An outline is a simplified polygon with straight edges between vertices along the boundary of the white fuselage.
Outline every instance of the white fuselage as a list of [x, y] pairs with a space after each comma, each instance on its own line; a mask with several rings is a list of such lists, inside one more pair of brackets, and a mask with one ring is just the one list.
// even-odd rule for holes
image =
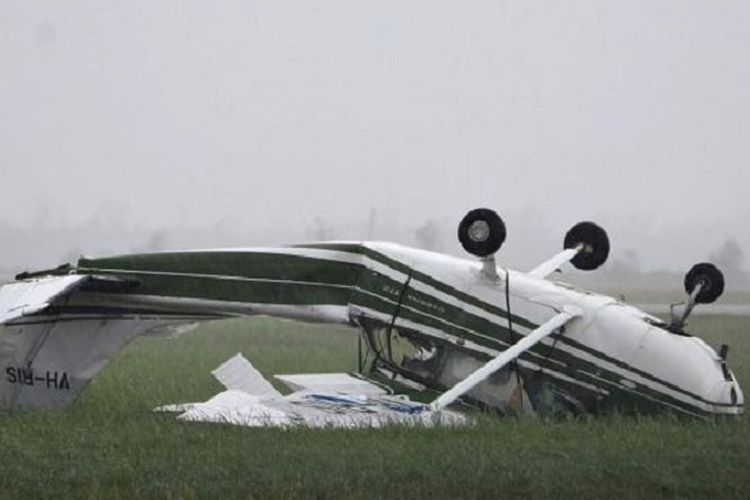
[[[496, 279], [484, 272], [482, 263], [388, 244], [372, 244], [373, 248], [402, 262], [411, 264], [415, 270], [460, 289], [482, 301], [505, 309], [508, 300], [511, 313], [539, 325], [572, 304], [583, 311], [582, 317], [571, 320], [558, 339], [546, 338], [541, 343], [568, 355], [567, 360], [546, 368], [535, 366], [533, 357], [519, 362], [531, 369], [541, 369], [550, 377], [597, 392], [603, 399], [614, 392], [631, 394], [635, 398], [667, 406], [686, 413], [738, 415], [743, 412], [744, 400], [742, 392], [732, 373], [721, 366], [724, 362], [712, 348], [698, 337], [671, 333], [659, 319], [607, 296], [577, 290], [571, 286], [536, 277], [526, 273], [498, 268]], [[464, 303], [463, 307], [498, 323], [503, 323], [507, 320]], [[410, 286], [423, 288], [425, 292], [443, 296], [444, 300], [458, 300], [413, 279]], [[514, 324], [513, 330], [523, 335], [531, 331], [530, 327]], [[492, 354], [490, 348], [465, 342], [470, 347]], [[580, 366], [574, 368], [575, 360], [580, 360]], [[510, 296], [506, 300], [506, 286]]]

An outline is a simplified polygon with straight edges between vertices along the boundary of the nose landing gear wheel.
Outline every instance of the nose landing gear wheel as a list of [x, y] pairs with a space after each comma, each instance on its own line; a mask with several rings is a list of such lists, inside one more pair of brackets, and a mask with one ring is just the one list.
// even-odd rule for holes
[[690, 296], [698, 285], [702, 283], [702, 287], [695, 298], [695, 303], [712, 303], [723, 293], [724, 287], [724, 278], [722, 273], [717, 267], [710, 263], [700, 263], [693, 266], [686, 275], [684, 281], [685, 290]]

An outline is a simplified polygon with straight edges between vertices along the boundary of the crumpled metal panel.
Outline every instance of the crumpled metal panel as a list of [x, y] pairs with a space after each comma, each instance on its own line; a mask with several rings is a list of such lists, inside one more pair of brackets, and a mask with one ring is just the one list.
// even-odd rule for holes
[[[387, 425], [452, 426], [465, 425], [471, 422], [468, 416], [452, 410], [432, 411], [428, 405], [411, 401], [405, 396], [386, 395], [383, 389], [375, 385], [347, 374], [326, 374], [288, 375], [277, 377], [297, 387], [316, 386], [320, 389], [325, 386], [328, 390], [301, 390], [286, 396], [280, 395], [242, 355], [238, 353], [212, 372], [229, 390], [220, 393], [205, 402], [164, 406], [154, 409], [158, 411], [182, 413], [177, 418], [183, 421], [221, 423], [252, 427], [275, 427], [342, 428], [381, 427]], [[252, 393], [239, 389], [243, 386]]]
[[274, 375], [275, 378], [281, 381], [289, 388], [294, 391], [308, 390], [349, 394], [378, 395], [385, 395], [390, 393], [386, 389], [368, 381], [346, 373], [323, 373], [321, 374], [302, 374]]
[[281, 395], [252, 365], [241, 353], [238, 353], [211, 372], [218, 381], [230, 391], [241, 391], [246, 394], [259, 397], [281, 397]]

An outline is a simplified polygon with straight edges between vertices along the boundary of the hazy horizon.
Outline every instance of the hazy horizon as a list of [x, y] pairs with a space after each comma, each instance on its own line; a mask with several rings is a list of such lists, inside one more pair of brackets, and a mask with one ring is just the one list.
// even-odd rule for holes
[[[386, 239], [415, 245], [417, 228], [431, 223], [443, 251], [459, 254], [454, 228], [464, 212], [479, 205], [494, 208], [506, 219], [509, 234], [503, 257], [514, 267], [526, 268], [558, 251], [566, 229], [579, 220], [595, 220], [611, 233], [614, 260], [636, 257], [643, 270], [683, 271], [735, 240], [742, 256], [750, 253], [748, 186], [750, 87], [750, 5], [744, 2], [470, 2], [268, 2], [13, 2], [0, 0], [0, 231], [0, 271], [52, 266], [76, 253], [116, 253], [160, 247], [246, 246], [304, 241], [327, 231], [339, 239]], [[372, 209], [378, 217], [370, 232]]]

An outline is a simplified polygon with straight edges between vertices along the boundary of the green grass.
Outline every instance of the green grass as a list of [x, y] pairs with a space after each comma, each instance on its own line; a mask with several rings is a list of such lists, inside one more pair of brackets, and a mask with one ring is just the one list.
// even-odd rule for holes
[[[209, 324], [176, 340], [140, 338], [101, 375], [71, 410], [60, 413], [0, 413], [0, 497], [67, 498], [200, 498], [226, 496], [233, 498], [362, 498], [605, 497], [703, 497], [746, 498], [750, 489], [750, 421], [746, 418], [707, 422], [665, 416], [657, 418], [609, 416], [579, 420], [542, 422], [527, 418], [480, 418], [476, 426], [461, 429], [299, 430], [254, 429], [177, 422], [172, 415], [153, 414], [149, 409], [164, 403], [204, 400], [221, 390], [209, 371], [240, 350], [264, 373], [348, 371], [356, 368], [356, 337], [348, 330], [254, 318]], [[695, 317], [690, 327], [714, 345], [731, 342], [730, 361], [745, 388], [750, 387], [750, 336], [747, 319], [735, 317]]]
[[[585, 282], [581, 283], [574, 279], [569, 281], [583, 289], [599, 293], [622, 300], [630, 304], [668, 304], [681, 302], [686, 300], [685, 292], [682, 288], [681, 280], [675, 281], [674, 286], [648, 287], [630, 284], [623, 284], [619, 286], [614, 286], [608, 281]], [[750, 290], [738, 289], [725, 290], [716, 304], [720, 305], [737, 304], [743, 305], [750, 304]], [[564, 283], [567, 279], [561, 279]]]

